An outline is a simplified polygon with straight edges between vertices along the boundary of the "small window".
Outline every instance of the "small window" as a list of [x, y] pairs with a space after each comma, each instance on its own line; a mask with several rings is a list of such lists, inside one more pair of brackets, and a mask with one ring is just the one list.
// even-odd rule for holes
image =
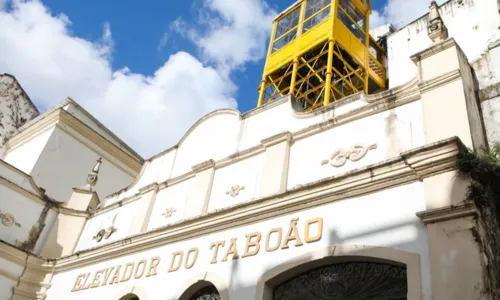
[[273, 52], [280, 49], [292, 41], [297, 37], [297, 29], [299, 21], [300, 11], [300, 6], [281, 19], [277, 22], [274, 41], [273, 46]]
[[366, 18], [363, 14], [355, 5], [352, 1], [346, 0], [340, 0], [339, 2], [338, 17], [349, 30], [365, 45], [366, 39], [365, 27], [366, 25]]
[[330, 8], [331, 0], [308, 0], [306, 3], [306, 8], [305, 12], [304, 21], [303, 31], [306, 32], [330, 16]]

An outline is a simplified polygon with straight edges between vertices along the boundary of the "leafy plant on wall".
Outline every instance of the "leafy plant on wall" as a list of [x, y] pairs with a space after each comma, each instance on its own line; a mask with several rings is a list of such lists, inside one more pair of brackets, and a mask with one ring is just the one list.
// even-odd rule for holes
[[477, 152], [469, 150], [464, 151], [459, 155], [458, 162], [459, 173], [461, 177], [470, 181], [468, 189], [467, 200], [474, 202], [478, 211], [478, 231], [474, 232], [476, 236], [476, 239], [487, 258], [487, 263], [484, 264], [486, 271], [485, 277], [492, 299], [500, 300], [500, 291], [497, 286], [500, 286], [500, 252], [497, 250], [500, 249], [500, 143], [494, 146]]

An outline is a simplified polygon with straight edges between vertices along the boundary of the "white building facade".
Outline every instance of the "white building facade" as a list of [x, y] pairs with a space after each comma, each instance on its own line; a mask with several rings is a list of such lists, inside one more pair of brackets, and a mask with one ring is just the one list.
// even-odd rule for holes
[[[228, 109], [215, 111], [202, 118], [188, 131], [177, 145], [145, 161], [72, 101], [64, 102], [57, 108], [34, 120], [7, 143], [8, 150], [0, 166], [0, 206], [2, 219], [0, 225], [0, 299], [109, 299], [113, 300], [216, 299], [258, 300], [361, 299], [490, 299], [484, 277], [485, 260], [474, 234], [476, 211], [474, 204], [465, 200], [469, 183], [457, 176], [457, 158], [467, 149], [480, 149], [494, 140], [495, 126], [484, 115], [484, 103], [495, 104], [495, 96], [479, 98], [479, 91], [497, 83], [477, 84], [479, 53], [491, 47], [489, 38], [497, 33], [500, 22], [496, 0], [449, 1], [440, 8], [445, 25], [481, 21], [479, 42], [485, 47], [465, 51], [460, 41], [476, 33], [449, 29], [450, 38], [430, 40], [426, 24], [427, 16], [387, 36], [391, 89], [374, 95], [356, 94], [309, 113], [297, 111], [293, 97], [287, 96], [246, 113]], [[403, 41], [416, 25], [426, 30], [418, 35], [424, 42], [412, 45]], [[468, 13], [443, 14], [463, 6]], [[62, 176], [68, 179], [60, 184], [53, 179]], [[86, 149], [78, 159], [73, 153]], [[55, 146], [61, 153], [51, 157]], [[86, 186], [83, 177], [91, 170]], [[103, 159], [93, 167], [98, 156]]]

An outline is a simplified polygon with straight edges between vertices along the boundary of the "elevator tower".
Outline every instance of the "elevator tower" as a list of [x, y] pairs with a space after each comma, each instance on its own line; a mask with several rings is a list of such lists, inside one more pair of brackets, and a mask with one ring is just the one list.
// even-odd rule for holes
[[292, 94], [305, 111], [310, 111], [360, 91], [370, 94], [386, 88], [385, 52], [369, 34], [371, 7], [369, 0], [299, 0], [274, 20], [272, 33], [261, 84], [260, 83], [258, 107], [287, 94]]

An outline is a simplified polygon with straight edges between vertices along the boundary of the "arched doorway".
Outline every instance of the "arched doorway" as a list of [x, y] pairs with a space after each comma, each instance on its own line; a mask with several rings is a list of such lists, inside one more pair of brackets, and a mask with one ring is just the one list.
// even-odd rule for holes
[[214, 285], [209, 285], [200, 289], [193, 294], [189, 299], [190, 300], [221, 300], [220, 295], [218, 291]]
[[137, 295], [133, 294], [128, 294], [120, 298], [120, 300], [140, 300], [140, 299]]
[[300, 274], [274, 287], [273, 300], [383, 300], [406, 300], [408, 291], [406, 267], [376, 262], [347, 262], [323, 266]]

